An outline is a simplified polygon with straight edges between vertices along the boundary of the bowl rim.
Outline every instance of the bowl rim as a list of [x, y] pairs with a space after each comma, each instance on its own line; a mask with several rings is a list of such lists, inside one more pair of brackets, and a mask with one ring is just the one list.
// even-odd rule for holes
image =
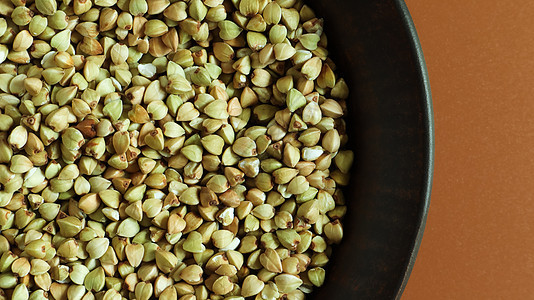
[[425, 111], [424, 118], [424, 124], [426, 137], [425, 146], [426, 150], [425, 167], [425, 173], [426, 173], [422, 196], [423, 203], [418, 214], [418, 227], [416, 230], [416, 237], [413, 244], [410, 256], [396, 294], [395, 299], [400, 299], [404, 291], [411, 273], [413, 269], [420, 246], [422, 241], [429, 209], [433, 177], [435, 148], [434, 131], [434, 123], [432, 99], [429, 77], [421, 44], [412, 17], [404, 0], [394, 0], [397, 8], [401, 16], [403, 25], [409, 34], [410, 44], [413, 53], [417, 59], [417, 69], [421, 80], [419, 83], [424, 101], [423, 106]]

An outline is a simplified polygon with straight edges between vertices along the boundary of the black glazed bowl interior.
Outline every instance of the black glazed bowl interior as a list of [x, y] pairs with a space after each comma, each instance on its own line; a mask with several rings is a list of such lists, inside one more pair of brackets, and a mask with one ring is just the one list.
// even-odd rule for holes
[[433, 161], [433, 136], [431, 100], [427, 74], [422, 53], [412, 21], [404, 2], [400, 0], [306, 0], [318, 16], [325, 19], [325, 28], [328, 38], [328, 48], [339, 71], [345, 78], [351, 90], [351, 96], [347, 103], [350, 146], [355, 151], [355, 157], [350, 186], [345, 189], [348, 211], [344, 221], [345, 236], [343, 241], [334, 251], [327, 272], [325, 284], [311, 295], [309, 299], [399, 299], [413, 266], [424, 228], [429, 202]]

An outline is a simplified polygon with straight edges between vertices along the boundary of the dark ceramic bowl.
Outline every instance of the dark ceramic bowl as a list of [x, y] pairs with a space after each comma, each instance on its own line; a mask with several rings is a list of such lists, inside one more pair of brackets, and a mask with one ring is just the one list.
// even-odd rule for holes
[[402, 0], [308, 0], [308, 4], [314, 9], [317, 15], [324, 18], [330, 53], [351, 89], [351, 96], [347, 104], [349, 112], [350, 146], [355, 151], [355, 161], [350, 185], [345, 191], [348, 209], [344, 222], [345, 237], [341, 245], [334, 249], [324, 286], [311, 295], [310, 299], [398, 299], [401, 295], [413, 266], [422, 237], [429, 204], [433, 162], [433, 127], [430, 89], [423, 56], [416, 32], [407, 8]]

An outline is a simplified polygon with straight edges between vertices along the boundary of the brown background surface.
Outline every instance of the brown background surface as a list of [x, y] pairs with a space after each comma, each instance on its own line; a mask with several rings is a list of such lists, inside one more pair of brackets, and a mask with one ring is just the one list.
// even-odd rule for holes
[[432, 89], [435, 119], [435, 175], [429, 216], [421, 248], [412, 274], [402, 299], [534, 299], [534, 92], [534, 1], [528, 0], [497, 1], [493, 0], [406, 0], [418, 32], [426, 59]]

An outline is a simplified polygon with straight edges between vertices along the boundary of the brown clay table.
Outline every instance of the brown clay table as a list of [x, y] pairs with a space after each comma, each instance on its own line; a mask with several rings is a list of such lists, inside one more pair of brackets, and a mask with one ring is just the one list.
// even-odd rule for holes
[[434, 183], [429, 216], [421, 248], [403, 299], [534, 299], [534, 1], [520, 0], [504, 1], [484, 0], [406, 0], [418, 32], [426, 59], [433, 96], [436, 142]]

